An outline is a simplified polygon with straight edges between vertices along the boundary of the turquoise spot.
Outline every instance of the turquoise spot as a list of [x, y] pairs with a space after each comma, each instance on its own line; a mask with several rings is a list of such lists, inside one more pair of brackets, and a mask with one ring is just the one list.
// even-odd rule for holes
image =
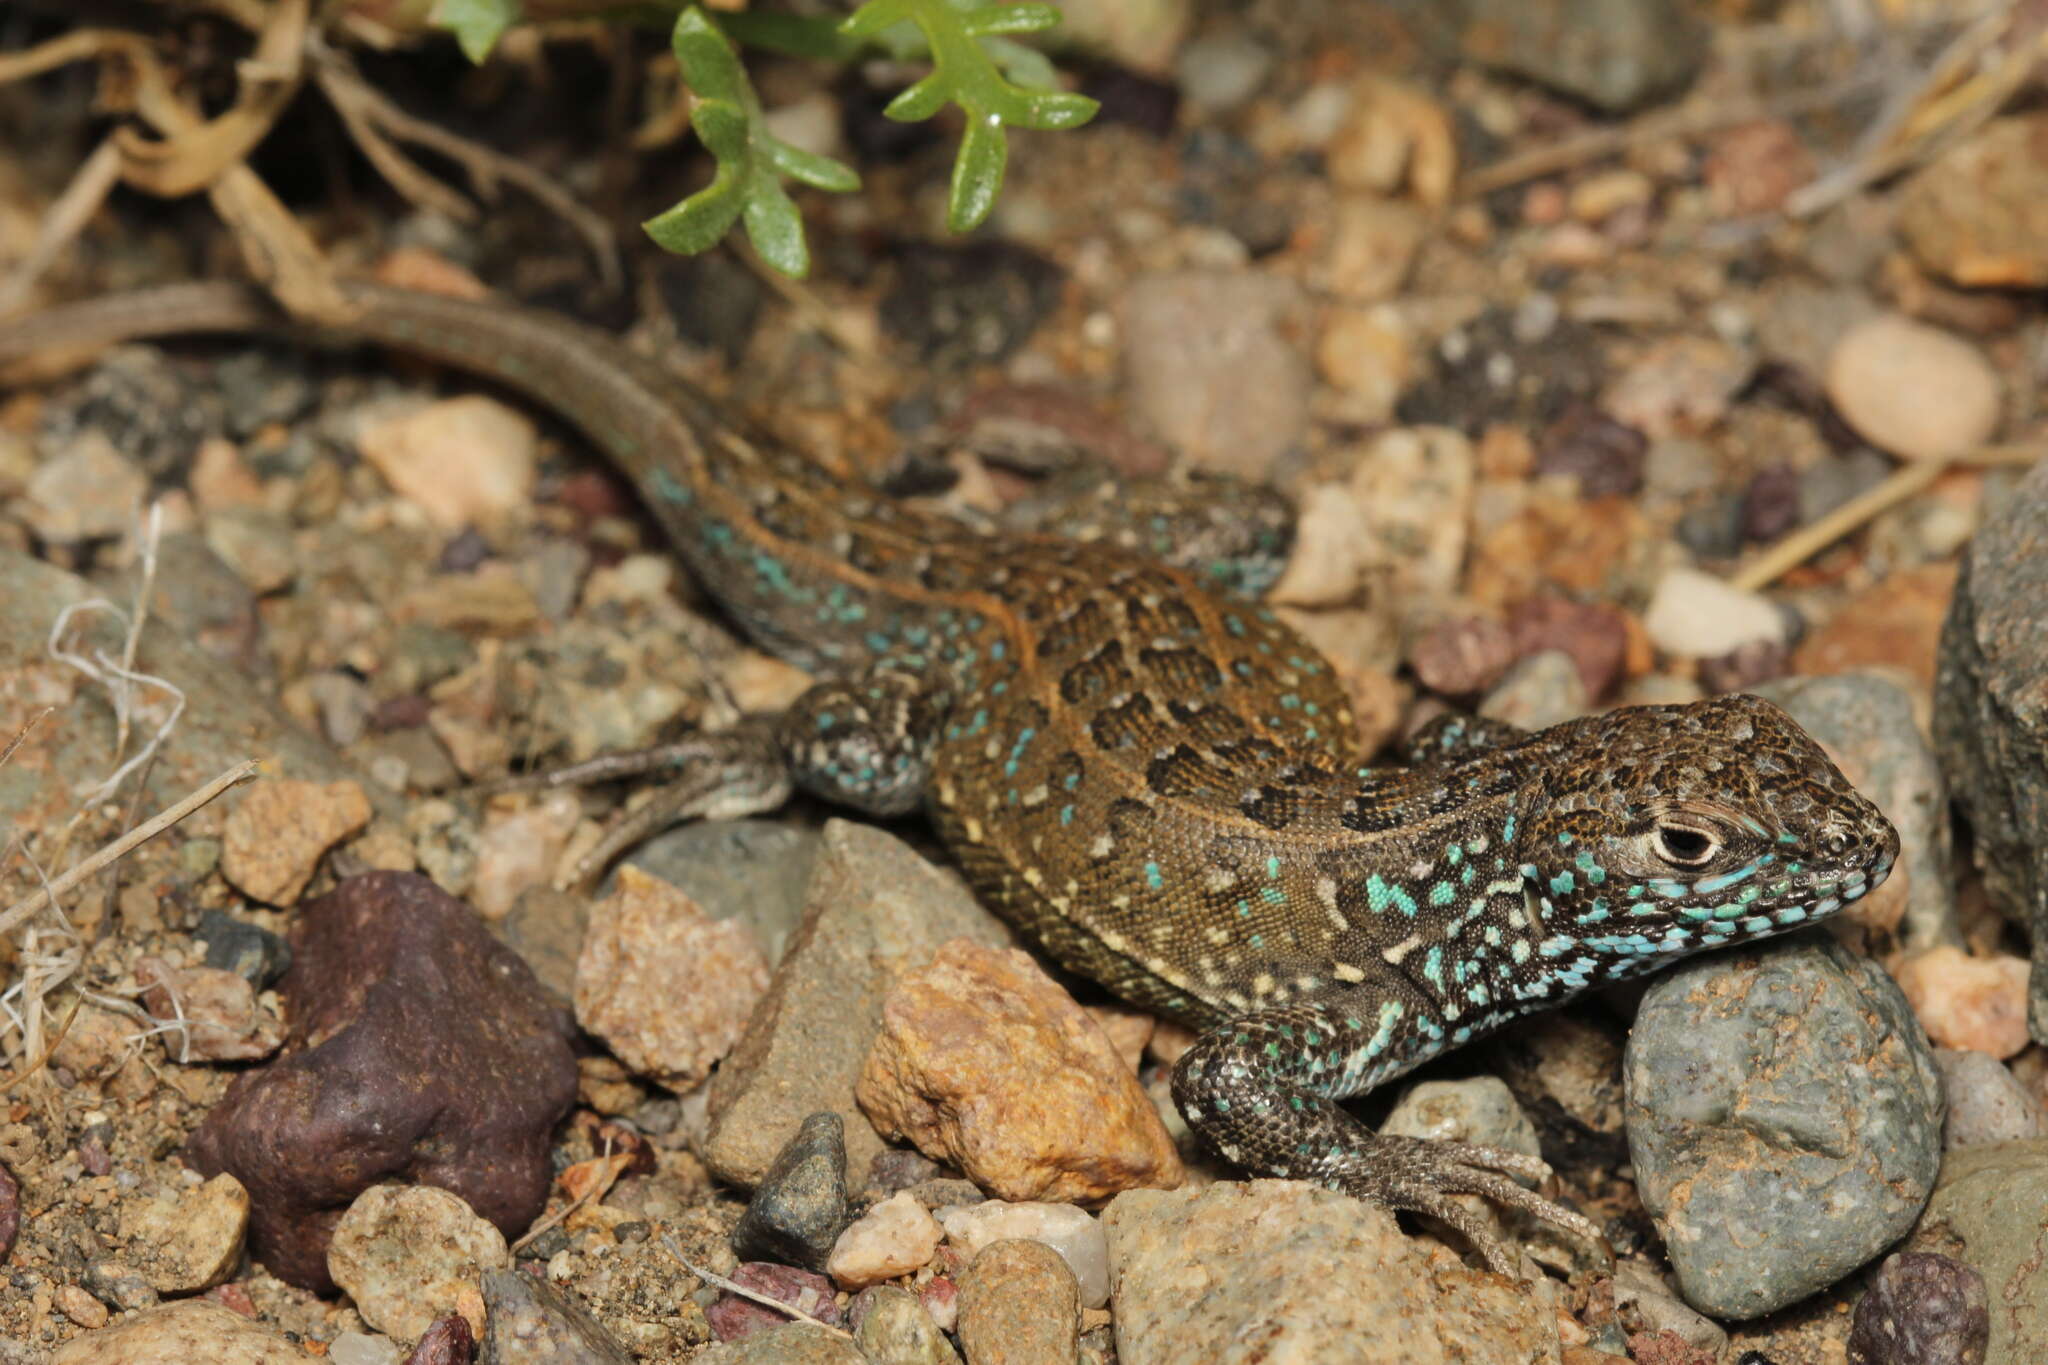
[[1552, 893], [1561, 895], [1569, 893], [1575, 889], [1576, 881], [1572, 872], [1564, 871], [1553, 876], [1549, 883]]
[[1269, 904], [1277, 906], [1285, 904], [1285, 894], [1277, 887], [1269, 886], [1261, 889], [1261, 898]]
[[1070, 804], [1062, 807], [1059, 814], [1060, 823], [1064, 826], [1071, 825], [1075, 812], [1075, 807]]
[[1159, 865], [1155, 862], [1148, 861], [1145, 865], [1144, 871], [1148, 885], [1152, 890], [1160, 890], [1163, 885], [1163, 877]]
[[1266, 869], [1268, 877], [1276, 879], [1280, 876], [1281, 868], [1281, 861], [1277, 855], [1272, 855], [1268, 857]]
[[1452, 866], [1456, 866], [1464, 859], [1464, 852], [1460, 844], [1454, 843], [1448, 846], [1445, 856], [1448, 863]]
[[1447, 881], [1440, 881], [1432, 886], [1429, 896], [1429, 901], [1434, 906], [1441, 906], [1449, 904], [1453, 900], [1454, 892], [1452, 885]]
[[1417, 912], [1417, 905], [1411, 895], [1399, 886], [1388, 883], [1376, 872], [1367, 878], [1367, 893], [1370, 908], [1376, 912], [1383, 912], [1390, 908], [1397, 908], [1404, 914], [1413, 917]]

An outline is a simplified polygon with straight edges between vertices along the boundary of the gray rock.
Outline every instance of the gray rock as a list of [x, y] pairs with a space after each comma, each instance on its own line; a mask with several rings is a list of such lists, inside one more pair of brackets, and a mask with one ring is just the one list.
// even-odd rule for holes
[[1897, 1239], [1911, 1224], [1931, 1190], [1939, 1162], [1941, 1090], [1930, 1047], [1898, 988], [1880, 968], [1818, 935], [1698, 959], [1660, 978], [1647, 992], [1626, 1050], [1628, 1143], [1643, 1199], [1665, 1240], [1686, 1302], [1715, 1318], [1750, 1318], [1790, 1304], [1842, 1277]]
[[1136, 1190], [1119, 1195], [1102, 1215], [1111, 1257], [1117, 1356], [1122, 1365], [1165, 1365], [1169, 1362], [1342, 1361], [1349, 1365], [1395, 1365], [1455, 1359], [1462, 1365], [1556, 1365], [1561, 1356], [1553, 1289], [1546, 1279], [1527, 1286], [1429, 1257], [1424, 1243], [1409, 1240], [1386, 1209], [1299, 1182], [1260, 1179], [1172, 1191]]
[[216, 909], [209, 909], [201, 917], [195, 936], [205, 944], [205, 966], [235, 972], [260, 990], [274, 983], [290, 965], [291, 953], [287, 942], [276, 934]]
[[1437, 51], [1536, 81], [1608, 112], [1627, 112], [1683, 88], [1692, 81], [1709, 47], [1700, 19], [1682, 0], [1406, 0], [1419, 35]]
[[1294, 282], [1265, 272], [1187, 272], [1146, 275], [1131, 283], [1124, 300], [1125, 355], [1133, 413], [1140, 423], [1182, 451], [1194, 466], [1258, 481], [1267, 475], [1273, 461], [1303, 440], [1308, 426], [1312, 375], [1301, 345], [1287, 334], [1286, 323], [1302, 306], [1302, 293]]
[[960, 1358], [916, 1294], [895, 1285], [877, 1285], [861, 1291], [849, 1313], [855, 1325], [855, 1343], [873, 1365], [959, 1365]]
[[775, 1160], [730, 1234], [731, 1249], [743, 1261], [773, 1261], [822, 1272], [837, 1238], [851, 1220], [847, 1196], [844, 1121], [837, 1112], [825, 1111], [809, 1115]]
[[1618, 1263], [1614, 1271], [1613, 1292], [1615, 1307], [1631, 1309], [1640, 1316], [1649, 1332], [1673, 1332], [1689, 1345], [1707, 1353], [1709, 1358], [1718, 1360], [1728, 1339], [1727, 1331], [1683, 1303], [1659, 1273], [1641, 1260], [1626, 1260]]
[[1498, 1147], [1532, 1156], [1542, 1156], [1536, 1129], [1505, 1084], [1495, 1076], [1478, 1076], [1462, 1081], [1423, 1081], [1405, 1089], [1379, 1129], [1383, 1134], [1424, 1138]]
[[1965, 555], [1942, 638], [1937, 669], [1934, 726], [1936, 747], [1954, 795], [1975, 834], [1974, 853], [1988, 896], [2003, 913], [2026, 930], [2034, 946], [2029, 1028], [2036, 1042], [2048, 1042], [2048, 836], [2048, 662], [2048, 480], [2048, 464], [2040, 464], [2020, 482], [2001, 510], [1978, 531]]
[[715, 1345], [692, 1359], [692, 1365], [876, 1365], [846, 1335], [807, 1323], [793, 1322], [755, 1332], [743, 1338]]
[[1478, 706], [1479, 715], [1530, 730], [1540, 729], [1585, 715], [1592, 704], [1583, 679], [1571, 655], [1561, 650], [1545, 649], [1522, 660], [1514, 666]]
[[957, 876], [930, 864], [895, 837], [865, 825], [835, 819], [826, 825], [802, 920], [743, 1038], [713, 1076], [709, 1097], [711, 1127], [701, 1155], [721, 1179], [752, 1189], [807, 1116], [823, 1110], [838, 1112], [845, 1121], [848, 1170], [864, 1174], [884, 1145], [854, 1100], [853, 1087], [880, 1025], [882, 1001], [899, 975], [927, 963], [946, 940], [960, 936], [991, 946], [1009, 946], [1013, 936], [978, 904]]
[[715, 919], [740, 918], [756, 931], [770, 963], [779, 961], [802, 916], [807, 888], [821, 842], [819, 831], [779, 820], [743, 819], [682, 825], [649, 839], [624, 860], [678, 887]]
[[633, 1358], [572, 1294], [542, 1279], [517, 1270], [493, 1270], [482, 1275], [482, 1290], [488, 1314], [486, 1330], [477, 1355], [477, 1365], [632, 1365]]
[[2048, 1121], [2036, 1099], [2002, 1062], [1986, 1053], [1940, 1047], [1934, 1055], [1942, 1076], [1946, 1102], [1944, 1150], [2048, 1136]]
[[1947, 787], [1939, 763], [1915, 722], [1911, 695], [1896, 683], [1870, 673], [1779, 679], [1749, 689], [1779, 705], [1834, 754], [1857, 789], [1874, 801], [1898, 830], [1901, 843], [1899, 866], [1907, 875], [1903, 936], [1909, 950], [1963, 942], [1954, 914], [1952, 856]]
[[1983, 1278], [1994, 1304], [1984, 1361], [2007, 1365], [2048, 1360], [2048, 1264], [2041, 1255], [2043, 1210], [2048, 1208], [2048, 1138], [1967, 1148], [1947, 1154], [1939, 1181], [1906, 1250], [1940, 1252], [1964, 1263]]
[[1198, 37], [1182, 46], [1175, 61], [1175, 73], [1182, 95], [1192, 107], [1209, 115], [1224, 114], [1254, 96], [1274, 66], [1274, 53], [1242, 30]]
[[1906, 1252], [1888, 1256], [1873, 1275], [1867, 1292], [1854, 1309], [1848, 1346], [1850, 1365], [1983, 1365], [1990, 1327], [1989, 1305], [1983, 1278], [1971, 1267], [1944, 1255]]

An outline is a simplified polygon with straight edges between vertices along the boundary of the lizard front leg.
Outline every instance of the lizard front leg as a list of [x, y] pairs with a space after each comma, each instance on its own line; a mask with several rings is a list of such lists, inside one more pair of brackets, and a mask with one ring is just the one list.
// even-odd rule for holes
[[1237, 1164], [1267, 1175], [1307, 1180], [1394, 1208], [1428, 1214], [1458, 1229], [1496, 1272], [1512, 1275], [1516, 1261], [1478, 1219], [1449, 1196], [1472, 1193], [1530, 1213], [1601, 1245], [1605, 1240], [1590, 1220], [1517, 1184], [1510, 1175], [1542, 1179], [1550, 1170], [1540, 1159], [1493, 1147], [1376, 1134], [1338, 1106], [1338, 1101], [1365, 1093], [1430, 1052], [1428, 1006], [1406, 982], [1372, 982], [1251, 1014], [1212, 1028], [1182, 1056], [1172, 1075], [1173, 1097], [1195, 1132]]

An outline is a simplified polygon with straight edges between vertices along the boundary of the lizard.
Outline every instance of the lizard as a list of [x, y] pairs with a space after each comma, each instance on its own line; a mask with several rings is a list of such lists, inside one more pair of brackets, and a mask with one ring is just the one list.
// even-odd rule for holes
[[[1604, 1246], [1591, 1220], [1516, 1181], [1549, 1174], [1541, 1159], [1494, 1147], [1376, 1134], [1340, 1106], [1446, 1052], [1600, 985], [1639, 976], [1696, 951], [1773, 935], [1824, 919], [1883, 883], [1899, 854], [1895, 828], [1784, 711], [1753, 695], [1619, 709], [1529, 733], [1483, 719], [1447, 719], [1417, 736], [1405, 766], [1364, 766], [1344, 688], [1331, 664], [1265, 606], [1212, 589], [1205, 574], [1106, 545], [972, 530], [845, 479], [726, 418], [711, 401], [611, 334], [538, 310], [347, 283], [348, 314], [321, 329], [475, 372], [559, 412], [628, 477], [703, 587], [756, 643], [821, 677], [777, 723], [771, 745], [797, 785], [873, 815], [924, 810], [979, 897], [1062, 965], [1199, 1035], [1171, 1072], [1172, 1095], [1194, 1131], [1236, 1164], [1441, 1219], [1503, 1274], [1516, 1263], [1461, 1193], [1519, 1209]], [[257, 287], [214, 282], [77, 303], [0, 328], [0, 361], [151, 336], [275, 329], [286, 320]]]

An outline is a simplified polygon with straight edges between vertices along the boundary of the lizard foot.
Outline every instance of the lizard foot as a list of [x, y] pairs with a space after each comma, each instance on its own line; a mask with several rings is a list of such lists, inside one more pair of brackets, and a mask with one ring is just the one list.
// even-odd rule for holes
[[1600, 1229], [1588, 1218], [1515, 1182], [1513, 1175], [1540, 1181], [1551, 1174], [1549, 1166], [1538, 1158], [1495, 1147], [1399, 1136], [1371, 1135], [1345, 1153], [1327, 1179], [1333, 1188], [1395, 1208], [1426, 1214], [1457, 1229], [1495, 1272], [1514, 1278], [1518, 1261], [1478, 1216], [1451, 1197], [1460, 1194], [1479, 1195], [1502, 1207], [1517, 1209], [1601, 1247], [1610, 1261], [1613, 1253]]

